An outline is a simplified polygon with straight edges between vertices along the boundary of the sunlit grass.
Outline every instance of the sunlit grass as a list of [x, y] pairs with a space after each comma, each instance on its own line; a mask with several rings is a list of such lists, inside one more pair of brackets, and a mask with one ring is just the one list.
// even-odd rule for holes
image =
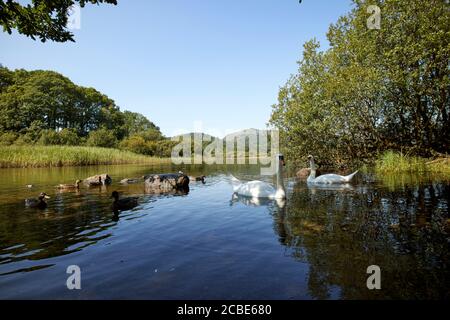
[[170, 159], [166, 159], [146, 156], [116, 149], [91, 147], [55, 146], [2, 146], [0, 149], [0, 168], [42, 167], [80, 166], [92, 165], [143, 164], [150, 164], [166, 162], [170, 162]]
[[389, 151], [382, 154], [376, 161], [376, 165], [375, 167], [377, 172], [396, 173], [401, 173], [399, 172], [408, 173], [418, 173], [425, 172], [446, 173], [450, 173], [450, 158], [446, 157], [431, 160], [424, 158], [408, 156], [404, 154], [397, 152]]

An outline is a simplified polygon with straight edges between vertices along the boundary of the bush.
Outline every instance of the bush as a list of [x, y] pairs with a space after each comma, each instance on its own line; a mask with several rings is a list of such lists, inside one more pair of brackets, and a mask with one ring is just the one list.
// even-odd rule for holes
[[41, 133], [41, 135], [37, 143], [37, 144], [42, 145], [59, 145], [61, 140], [59, 135], [56, 131], [52, 130], [48, 129], [50, 130], [43, 130]]
[[109, 148], [113, 148], [117, 146], [117, 140], [114, 134], [114, 132], [103, 128], [100, 129], [95, 131], [91, 131], [89, 134], [86, 144], [89, 146], [102, 147]]
[[20, 135], [14, 142], [14, 145], [20, 146], [27, 145], [33, 145], [35, 142], [32, 137], [32, 135], [28, 134], [22, 134], [24, 135]]
[[11, 132], [6, 132], [0, 135], [0, 145], [4, 146], [8, 146], [13, 144], [16, 140], [18, 137], [19, 136], [15, 133]]
[[158, 141], [154, 141], [148, 142], [149, 147], [151, 151], [151, 155], [153, 156], [164, 157], [170, 157], [171, 155], [172, 149], [177, 143], [170, 140], [160, 140]]
[[75, 131], [75, 130], [65, 128], [67, 129], [64, 129], [59, 132], [59, 136], [60, 144], [63, 145], [73, 146], [82, 144], [81, 143], [81, 139], [80, 138]]
[[136, 153], [148, 155], [152, 155], [152, 151], [149, 147], [148, 143], [145, 141], [143, 137], [136, 135], [134, 135], [130, 137], [125, 139], [120, 143], [119, 148], [125, 150], [130, 151]]
[[141, 131], [135, 134], [141, 137], [146, 141], [152, 141], [161, 140], [164, 138], [159, 130], [153, 129], [149, 129], [145, 131]]
[[39, 120], [34, 120], [29, 127], [24, 130], [25, 135], [18, 138], [23, 138], [21, 139], [27, 143], [25, 144], [33, 144], [35, 143], [40, 139], [41, 135], [44, 130], [46, 126], [43, 122]]

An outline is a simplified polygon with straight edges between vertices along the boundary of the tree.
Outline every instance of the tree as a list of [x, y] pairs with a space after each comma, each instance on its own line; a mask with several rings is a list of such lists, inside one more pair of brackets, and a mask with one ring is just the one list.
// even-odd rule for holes
[[29, 144], [38, 143], [46, 145], [78, 145], [87, 140], [87, 144], [93, 146], [116, 147], [119, 141], [125, 140], [120, 146], [121, 148], [150, 155], [156, 152], [168, 154], [169, 144], [161, 143], [167, 140], [156, 125], [141, 114], [128, 111], [122, 112], [112, 99], [93, 88], [89, 88], [78, 86], [62, 75], [51, 71], [33, 71], [19, 70], [11, 71], [6, 68], [0, 68], [0, 135], [5, 138], [4, 144]]
[[67, 30], [68, 15], [68, 11], [74, 4], [78, 3], [82, 8], [88, 3], [97, 4], [106, 3], [116, 5], [118, 0], [54, 0], [50, 1], [32, 0], [32, 4], [22, 5], [18, 1], [8, 0], [0, 0], [0, 22], [5, 32], [12, 33], [12, 29], [16, 29], [19, 33], [30, 37], [34, 40], [38, 38], [43, 42], [50, 40], [58, 42], [74, 41], [72, 33]]
[[124, 111], [123, 114], [124, 120], [124, 124], [122, 129], [125, 136], [130, 136], [139, 132], [154, 131], [158, 132], [161, 136], [159, 129], [154, 123], [149, 120], [142, 114], [128, 111]]
[[450, 24], [450, 13], [448, 1], [434, 0], [425, 2], [417, 0], [382, 0], [370, 2], [381, 7], [382, 25], [380, 30], [372, 30], [367, 27], [367, 1], [355, 0], [353, 9], [330, 27], [327, 35], [330, 45], [329, 50], [321, 51], [319, 43], [312, 41], [306, 43], [298, 72], [280, 89], [278, 103], [274, 105], [270, 123], [281, 130], [282, 143], [288, 154], [297, 159], [310, 153], [317, 153], [324, 163], [334, 164], [351, 160], [372, 158], [378, 152], [390, 149], [407, 151], [414, 154], [427, 156], [435, 152], [448, 152], [450, 137], [449, 115], [450, 111]]
[[117, 140], [113, 132], [107, 129], [103, 128], [100, 129], [95, 131], [90, 132], [87, 141], [87, 145], [89, 146], [98, 147], [113, 148], [117, 146]]

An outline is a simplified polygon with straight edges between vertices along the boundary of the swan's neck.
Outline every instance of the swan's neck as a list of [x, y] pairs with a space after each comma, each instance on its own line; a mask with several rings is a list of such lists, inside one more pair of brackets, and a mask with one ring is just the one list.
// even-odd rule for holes
[[280, 161], [278, 165], [277, 178], [277, 195], [279, 195], [283, 197], [285, 196], [285, 189], [283, 177], [283, 166]]
[[311, 169], [309, 177], [310, 179], [314, 179], [316, 176], [316, 169], [315, 165], [314, 160], [312, 157], [310, 160], [310, 171]]

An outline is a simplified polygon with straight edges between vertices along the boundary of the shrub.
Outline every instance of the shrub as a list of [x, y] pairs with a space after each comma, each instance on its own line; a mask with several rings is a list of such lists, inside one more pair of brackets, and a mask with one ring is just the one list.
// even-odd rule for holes
[[8, 146], [13, 144], [16, 140], [18, 137], [18, 135], [16, 133], [12, 132], [6, 132], [0, 135], [0, 145], [4, 146]]
[[59, 145], [61, 142], [59, 134], [55, 131], [50, 129], [48, 130], [43, 130], [41, 133], [41, 135], [37, 143], [40, 145]]
[[170, 140], [161, 140], [157, 141], [154, 141], [148, 142], [149, 147], [151, 151], [151, 155], [161, 157], [170, 157], [171, 155], [172, 149], [177, 143]]
[[103, 147], [108, 148], [112, 148], [116, 147], [117, 144], [117, 140], [114, 134], [114, 132], [103, 128], [102, 128], [95, 131], [91, 131], [89, 134], [86, 144], [89, 146]]
[[14, 145], [20, 146], [27, 145], [31, 145], [35, 143], [35, 142], [32, 137], [32, 135], [28, 134], [24, 134], [22, 135], [21, 135], [14, 141]]
[[71, 146], [80, 145], [81, 141], [80, 137], [77, 134], [75, 130], [66, 128], [62, 130], [61, 130], [58, 135], [59, 135], [60, 144], [62, 145], [66, 145]]
[[134, 135], [130, 137], [125, 139], [120, 143], [119, 148], [125, 150], [130, 151], [136, 153], [148, 155], [152, 155], [152, 151], [148, 144], [144, 139], [144, 138], [138, 135]]

